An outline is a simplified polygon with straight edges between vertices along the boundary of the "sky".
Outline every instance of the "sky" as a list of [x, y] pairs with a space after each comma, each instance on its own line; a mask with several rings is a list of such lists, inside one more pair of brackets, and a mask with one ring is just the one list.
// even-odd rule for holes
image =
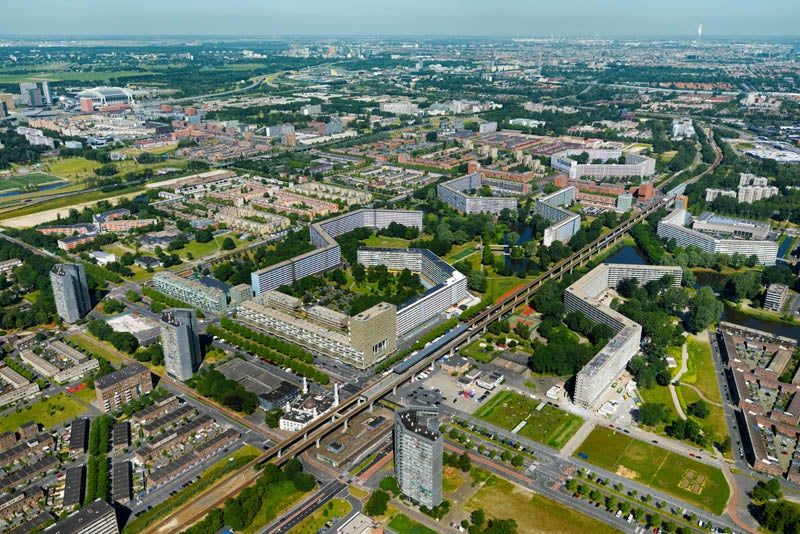
[[799, 36], [800, 1], [796, 0], [280, 0], [0, 0], [0, 37], [23, 35], [48, 36], [126, 35], [241, 35], [271, 37], [285, 35], [408, 35], [548, 37], [555, 36], [613, 37], [617, 36], [694, 38], [699, 24], [703, 23], [703, 35], [708, 37]]

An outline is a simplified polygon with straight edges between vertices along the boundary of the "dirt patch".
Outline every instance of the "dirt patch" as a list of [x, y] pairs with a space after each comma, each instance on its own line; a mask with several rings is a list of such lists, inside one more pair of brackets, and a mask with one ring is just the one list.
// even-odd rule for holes
[[444, 477], [449, 478], [454, 476], [456, 472], [455, 468], [451, 466], [446, 466], [443, 471], [443, 473]]
[[616, 474], [620, 475], [626, 478], [633, 480], [637, 479], [639, 477], [639, 473], [622, 465], [619, 465], [616, 471]]

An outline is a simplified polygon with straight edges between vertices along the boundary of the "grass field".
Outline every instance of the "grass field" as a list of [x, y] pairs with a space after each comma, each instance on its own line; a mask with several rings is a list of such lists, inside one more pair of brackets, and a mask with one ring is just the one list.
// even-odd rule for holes
[[0, 433], [8, 431], [15, 431], [20, 425], [32, 421], [39, 423], [46, 429], [69, 420], [86, 411], [86, 407], [64, 393], [59, 393], [48, 399], [43, 399], [25, 407], [18, 411], [14, 411], [0, 418]]
[[84, 387], [84, 388], [76, 392], [71, 394], [71, 395], [88, 404], [89, 404], [96, 399], [96, 394], [95, 390], [88, 387]]
[[689, 336], [687, 340], [687, 348], [689, 355], [689, 361], [691, 376], [684, 375], [681, 379], [681, 381], [692, 384], [700, 390], [707, 399], [716, 402], [721, 403], [721, 394], [719, 390], [715, 367], [713, 362], [711, 350], [706, 332], [703, 332], [696, 336]]
[[98, 162], [78, 157], [71, 157], [73, 158], [59, 159], [48, 163], [47, 167], [52, 174], [67, 178], [82, 178], [88, 176], [93, 175], [95, 169], [102, 165]]
[[[668, 387], [656, 385], [651, 389], [641, 388], [638, 390], [642, 401], [645, 403], [660, 403], [665, 406], [669, 417], [673, 419], [677, 417], [677, 413], [675, 409], [673, 400], [669, 391]], [[663, 434], [663, 423], [656, 428], [658, 432]]]
[[509, 518], [516, 520], [519, 534], [561, 534], [571, 532], [590, 532], [594, 534], [610, 534], [618, 531], [610, 526], [579, 513], [547, 498], [495, 476], [491, 475], [483, 486], [463, 507], [467, 513], [482, 507], [487, 517], [503, 519]]
[[356, 487], [351, 485], [348, 489], [350, 494], [360, 500], [365, 499], [369, 494], [369, 492], [365, 490], [362, 490]]
[[476, 417], [508, 430], [513, 430], [521, 421], [526, 421], [525, 425], [518, 433], [522, 436], [558, 449], [562, 447], [577, 431], [583, 425], [583, 420], [575, 415], [569, 414], [547, 404], [540, 410], [536, 410], [541, 401], [530, 399], [514, 392], [502, 391], [494, 396], [490, 401], [474, 413]]
[[290, 531], [294, 534], [314, 534], [322, 528], [332, 517], [337, 516], [340, 518], [344, 517], [353, 509], [349, 502], [343, 499], [333, 499], [324, 506], [305, 519]]
[[442, 489], [443, 493], [450, 493], [455, 491], [461, 487], [464, 483], [464, 478], [459, 475], [458, 471], [449, 468], [449, 470], [453, 471], [452, 474], [447, 474], [448, 468], [445, 468], [445, 473], [443, 474], [442, 485]]
[[119, 364], [123, 362], [121, 358], [109, 348], [105, 346], [99, 341], [90, 340], [77, 334], [66, 337], [70, 342], [97, 356], [103, 357], [113, 364]]
[[262, 500], [261, 508], [257, 512], [253, 521], [248, 527], [241, 531], [244, 534], [254, 534], [275, 519], [281, 511], [290, 509], [297, 501], [301, 499], [304, 493], [296, 490], [293, 483], [289, 481], [282, 481], [272, 485], [267, 493]]
[[485, 343], [485, 339], [482, 338], [477, 340], [460, 350], [461, 355], [484, 363], [488, 363], [501, 353], [498, 350], [486, 351], [484, 347], [480, 347], [480, 343]]
[[[711, 450], [712, 441], [719, 442], [725, 437], [729, 435], [728, 429], [723, 408], [707, 403], [710, 413], [706, 419], [695, 419], [703, 429], [705, 434], [710, 440], [707, 448]], [[677, 394], [685, 412], [689, 405], [701, 399], [699, 395], [693, 390], [687, 387], [677, 387]], [[732, 457], [732, 452], [727, 452], [726, 457]]]
[[405, 239], [388, 237], [374, 235], [365, 240], [365, 246], [372, 247], [401, 248], [407, 248], [410, 241]]
[[[0, 215], [0, 219], [4, 220], [32, 214], [37, 214], [44, 211], [75, 207], [87, 203], [95, 203], [101, 200], [106, 200], [124, 195], [131, 197], [136, 196], [132, 194], [145, 190], [140, 186], [132, 186], [109, 193], [100, 191], [83, 192], [77, 194], [45, 201], [31, 205], [26, 204], [25, 206], [5, 211]], [[56, 218], [55, 212], [49, 219], [45, 219], [41, 222]]]
[[403, 514], [398, 514], [388, 523], [388, 527], [396, 532], [406, 534], [436, 534], [435, 531], [410, 519], [410, 518]]
[[68, 81], [89, 82], [108, 81], [114, 78], [118, 78], [142, 76], [151, 76], [155, 73], [135, 71], [79, 72], [73, 72], [69, 71], [61, 72], [51, 71], [53, 72], [41, 72], [34, 74], [0, 74], [0, 83], [5, 84], [14, 84], [27, 81], [34, 82], [48, 81], [52, 82], [59, 81]]
[[39, 185], [63, 181], [61, 178], [47, 174], [36, 172], [29, 174], [0, 178], [0, 191], [5, 191], [19, 189], [23, 189], [29, 186], [39, 186]]
[[[588, 457], [587, 461], [599, 467], [665, 492], [717, 514], [721, 514], [724, 510], [730, 491], [729, 487], [721, 470], [686, 457], [677, 455], [673, 453], [605, 427], [596, 427], [574, 454], [585, 453]], [[691, 486], [683, 488], [687, 483]]]

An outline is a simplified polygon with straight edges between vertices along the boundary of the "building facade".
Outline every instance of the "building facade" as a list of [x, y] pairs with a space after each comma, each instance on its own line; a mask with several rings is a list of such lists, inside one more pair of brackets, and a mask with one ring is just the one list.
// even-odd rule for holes
[[685, 209], [676, 209], [658, 223], [657, 235], [663, 239], [675, 239], [677, 245], [683, 248], [694, 246], [705, 252], [729, 255], [738, 254], [746, 256], [756, 255], [759, 263], [768, 266], [775, 265], [778, 249], [777, 243], [765, 239], [771, 228], [766, 224], [713, 216], [713, 214], [704, 214], [693, 223], [692, 228], [686, 226], [692, 218]]
[[625, 368], [628, 362], [638, 351], [640, 346], [642, 326], [621, 314], [604, 303], [601, 298], [609, 288], [615, 288], [622, 279], [636, 279], [641, 284], [660, 279], [667, 274], [673, 277], [673, 287], [679, 287], [682, 279], [682, 269], [677, 266], [662, 266], [615, 264], [601, 264], [565, 290], [564, 297], [565, 312], [569, 313], [577, 311], [582, 313], [593, 322], [608, 325], [616, 335], [577, 373], [576, 380], [574, 402], [587, 409], [591, 407], [614, 380]]
[[186, 309], [174, 308], [163, 311], [160, 322], [162, 346], [166, 371], [171, 376], [183, 381], [190, 379], [199, 368], [202, 361], [202, 355], [200, 350], [199, 335], [195, 309]]
[[554, 224], [546, 229], [543, 238], [543, 244], [548, 247], [555, 241], [567, 242], [580, 228], [581, 216], [561, 207], [570, 205], [575, 201], [577, 190], [575, 186], [570, 186], [536, 200], [534, 207], [534, 213], [543, 217]]
[[57, 311], [62, 320], [71, 324], [76, 322], [91, 310], [91, 304], [89, 296], [84, 266], [80, 264], [55, 264], [51, 270], [50, 277]]
[[635, 154], [628, 154], [625, 158], [625, 164], [613, 163], [591, 163], [581, 164], [568, 156], [580, 155], [585, 152], [589, 154], [589, 161], [598, 160], [608, 161], [610, 159], [618, 159], [623, 155], [621, 150], [595, 149], [570, 149], [551, 156], [551, 167], [560, 171], [568, 173], [569, 177], [574, 179], [586, 176], [597, 178], [624, 177], [641, 177], [652, 176], [655, 172], [655, 159]]
[[225, 292], [217, 288], [208, 286], [196, 280], [184, 278], [168, 271], [163, 271], [155, 274], [153, 278], [153, 286], [160, 292], [208, 312], [222, 314], [227, 311], [227, 297]]
[[98, 405], [106, 412], [114, 411], [122, 405], [151, 392], [152, 388], [152, 380], [150, 371], [141, 364], [135, 363], [104, 376], [95, 379], [95, 387]]
[[[529, 193], [529, 185], [495, 179], [484, 180], [480, 172], [475, 172], [437, 185], [437, 194], [438, 198], [453, 208], [466, 214], [489, 212], [497, 215], [504, 209], [517, 210], [517, 200], [514, 196]], [[469, 193], [474, 190], [478, 190], [485, 185], [491, 189], [494, 196], [476, 196]]]
[[438, 429], [438, 410], [427, 408], [412, 408], [397, 410], [394, 428], [394, 458], [396, 475], [401, 492], [416, 503], [432, 508], [442, 502], [442, 480], [443, 438]]

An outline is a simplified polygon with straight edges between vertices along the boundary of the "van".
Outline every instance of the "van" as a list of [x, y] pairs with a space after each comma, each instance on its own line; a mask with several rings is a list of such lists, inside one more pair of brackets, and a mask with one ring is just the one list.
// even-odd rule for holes
[[633, 519], [633, 515], [631, 514], [629, 514], [626, 520], [628, 522], [626, 523], [631, 523]]

